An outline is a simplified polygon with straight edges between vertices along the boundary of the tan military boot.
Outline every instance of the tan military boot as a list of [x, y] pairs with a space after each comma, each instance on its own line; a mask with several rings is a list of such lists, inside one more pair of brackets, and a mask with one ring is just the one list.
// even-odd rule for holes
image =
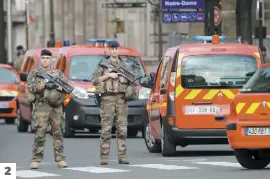
[[64, 168], [68, 167], [66, 162], [64, 161], [61, 161], [57, 162], [58, 169], [59, 168]]
[[120, 157], [118, 160], [119, 164], [129, 164], [129, 162], [126, 157]]
[[108, 159], [106, 158], [101, 158], [101, 165], [108, 165]]
[[33, 169], [38, 169], [38, 167], [39, 163], [37, 162], [31, 162], [30, 164], [30, 168]]

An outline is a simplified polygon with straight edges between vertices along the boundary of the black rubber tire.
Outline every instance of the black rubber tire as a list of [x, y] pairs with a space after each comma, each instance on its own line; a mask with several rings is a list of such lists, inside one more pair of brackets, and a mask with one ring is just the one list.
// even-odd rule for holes
[[149, 146], [148, 143], [148, 142], [150, 138], [147, 136], [149, 136], [148, 133], [150, 133], [148, 129], [146, 128], [149, 128], [149, 123], [146, 123], [144, 127], [144, 128], [143, 132], [144, 131], [143, 135], [145, 144], [147, 148], [150, 153], [160, 153], [161, 151], [161, 143], [159, 142], [153, 142], [154, 144], [153, 146]]
[[241, 165], [243, 167], [249, 169], [262, 169], [266, 167], [270, 163], [269, 159], [259, 159], [253, 156], [254, 153], [259, 150], [254, 150], [238, 149], [239, 150], [235, 150], [235, 155], [237, 160]]
[[136, 137], [137, 137], [139, 129], [138, 131], [138, 129], [128, 128], [127, 132], [127, 136], [132, 138], [133, 136], [133, 138]]
[[162, 125], [162, 132], [163, 136], [161, 137], [161, 141], [163, 141], [163, 143], [161, 143], [161, 151], [163, 152], [161, 152], [164, 157], [170, 156], [174, 156], [176, 153], [176, 145], [171, 141], [165, 128], [163, 128], [164, 126]]
[[18, 106], [17, 113], [17, 131], [20, 132], [28, 132], [29, 123], [21, 117], [20, 110]]
[[15, 118], [5, 118], [5, 123], [8, 124], [14, 124], [15, 120]]
[[75, 136], [75, 131], [73, 130], [69, 127], [67, 122], [65, 120], [65, 125], [62, 129], [63, 137], [66, 138], [71, 138]]

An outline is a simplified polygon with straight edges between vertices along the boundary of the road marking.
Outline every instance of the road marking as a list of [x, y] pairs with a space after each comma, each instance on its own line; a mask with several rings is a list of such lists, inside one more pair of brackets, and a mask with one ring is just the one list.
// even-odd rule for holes
[[131, 165], [129, 166], [135, 167], [150, 168], [156, 169], [169, 170], [173, 170], [188, 169], [200, 169], [196, 167], [180, 166], [172, 165], [156, 164], [138, 164], [136, 165]]
[[49, 173], [42, 172], [33, 170], [18, 170], [20, 171], [16, 171], [16, 175], [17, 177], [26, 178], [34, 178], [47, 177], [60, 176], [60, 175]]
[[190, 159], [188, 160], [184, 160], [182, 161], [191, 162], [202, 161], [206, 161], [208, 159]]
[[123, 172], [127, 172], [131, 170], [116, 169], [110, 168], [96, 167], [90, 166], [88, 167], [80, 167], [68, 168], [64, 168], [67, 169], [77, 171], [87, 172], [94, 173], [110, 173]]
[[196, 164], [211, 165], [218, 166], [233, 167], [242, 167], [239, 163], [225, 162], [191, 162]]

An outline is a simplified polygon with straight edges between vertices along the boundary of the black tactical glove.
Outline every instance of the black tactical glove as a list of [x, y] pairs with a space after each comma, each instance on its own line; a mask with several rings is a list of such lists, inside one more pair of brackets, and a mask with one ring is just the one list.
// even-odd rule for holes
[[54, 83], [49, 81], [49, 82], [46, 83], [45, 86], [46, 89], [51, 90], [56, 89], [58, 86], [54, 84]]

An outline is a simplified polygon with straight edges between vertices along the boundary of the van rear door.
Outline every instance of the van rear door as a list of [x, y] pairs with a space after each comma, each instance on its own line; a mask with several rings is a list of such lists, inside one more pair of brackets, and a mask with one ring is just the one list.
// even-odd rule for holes
[[214, 129], [225, 128], [227, 115], [230, 113], [230, 102], [246, 82], [246, 74], [258, 70], [258, 65], [255, 57], [247, 55], [212, 54], [206, 55], [186, 56], [178, 60], [178, 70], [177, 74], [179, 75], [176, 86], [176, 125], [178, 128], [189, 129]]
[[238, 116], [240, 122], [242, 120], [247, 121], [245, 120], [259, 121], [263, 120], [264, 121], [270, 121], [270, 95], [269, 97], [270, 89], [270, 67], [265, 67], [256, 72], [251, 78], [244, 86], [242, 90], [240, 95], [236, 97], [233, 104], [235, 108], [235, 112], [237, 113], [237, 118]]

